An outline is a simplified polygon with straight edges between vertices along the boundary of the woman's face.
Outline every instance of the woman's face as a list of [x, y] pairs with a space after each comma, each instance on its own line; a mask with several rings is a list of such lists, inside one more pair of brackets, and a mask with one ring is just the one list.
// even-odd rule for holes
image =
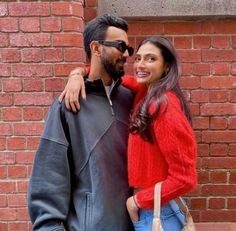
[[156, 81], [157, 81], [163, 76], [166, 71], [167, 73], [167, 65], [161, 53], [161, 50], [150, 42], [147, 42], [140, 47], [136, 54], [134, 64], [134, 73], [137, 79], [137, 82], [149, 85]]

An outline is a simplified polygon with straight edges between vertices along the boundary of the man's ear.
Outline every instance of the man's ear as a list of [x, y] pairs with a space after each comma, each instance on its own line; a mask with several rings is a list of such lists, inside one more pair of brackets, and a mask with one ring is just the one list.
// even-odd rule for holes
[[96, 56], [101, 56], [101, 44], [97, 41], [93, 41], [90, 43], [90, 47], [91, 53], [92, 54]]

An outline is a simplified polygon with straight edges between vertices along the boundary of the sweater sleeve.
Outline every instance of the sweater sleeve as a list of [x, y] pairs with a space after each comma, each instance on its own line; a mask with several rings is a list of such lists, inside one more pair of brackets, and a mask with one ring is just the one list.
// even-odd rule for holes
[[[196, 165], [196, 155], [197, 151], [195, 138], [192, 129], [180, 107], [179, 100], [172, 94], [168, 94], [168, 103], [167, 110], [157, 118], [154, 124], [154, 129], [156, 141], [167, 164], [168, 168], [168, 177], [162, 182], [161, 197], [161, 203], [162, 205], [173, 199], [183, 195], [191, 190], [195, 187], [197, 182]], [[144, 208], [148, 209], [153, 208], [154, 202], [154, 185], [137, 193], [137, 200], [141, 208]]]
[[133, 90], [136, 94], [138, 91], [142, 91], [147, 88], [145, 84], [140, 84], [137, 82], [135, 77], [133, 76], [126, 75], [122, 77], [122, 85], [130, 89], [131, 90]]
[[64, 229], [62, 224], [66, 219], [68, 213], [70, 198], [70, 175], [68, 158], [67, 157], [69, 145], [65, 133], [65, 126], [63, 123], [62, 114], [60, 108], [61, 107], [59, 103], [55, 102], [50, 109], [50, 111], [45, 126], [44, 132], [37, 150], [34, 162], [32, 174], [29, 185], [28, 192], [28, 206], [29, 212], [33, 226], [33, 230], [42, 231], [54, 230], [63, 231]]

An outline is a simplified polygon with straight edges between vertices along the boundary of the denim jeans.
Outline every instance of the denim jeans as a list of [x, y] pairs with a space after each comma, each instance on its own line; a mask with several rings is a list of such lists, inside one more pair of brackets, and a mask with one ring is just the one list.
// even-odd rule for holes
[[[185, 218], [178, 206], [174, 200], [173, 200], [161, 207], [161, 221], [162, 227], [164, 231], [181, 231], [185, 223]], [[140, 209], [139, 214], [139, 221], [133, 223], [135, 230], [136, 231], [152, 231], [153, 211], [153, 210]]]

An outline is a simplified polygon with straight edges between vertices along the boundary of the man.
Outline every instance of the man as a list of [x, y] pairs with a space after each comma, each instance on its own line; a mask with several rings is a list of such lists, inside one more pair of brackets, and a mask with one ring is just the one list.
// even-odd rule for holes
[[85, 83], [87, 97], [86, 101], [81, 102], [81, 110], [77, 114], [67, 111], [64, 102], [60, 104], [57, 99], [51, 107], [36, 155], [28, 192], [28, 204], [30, 216], [33, 224], [33, 230], [47, 231], [51, 230], [60, 231], [66, 230], [75, 231], [128, 231], [133, 230], [126, 208], [126, 201], [129, 196], [129, 191], [127, 179], [127, 147], [129, 111], [132, 105], [132, 93], [120, 85], [120, 78], [124, 73], [124, 66], [127, 56], [132, 55], [133, 50], [128, 44], [127, 32], [128, 28], [126, 21], [120, 18], [105, 14], [89, 22], [84, 31], [84, 44], [87, 57], [90, 62], [90, 71]]

